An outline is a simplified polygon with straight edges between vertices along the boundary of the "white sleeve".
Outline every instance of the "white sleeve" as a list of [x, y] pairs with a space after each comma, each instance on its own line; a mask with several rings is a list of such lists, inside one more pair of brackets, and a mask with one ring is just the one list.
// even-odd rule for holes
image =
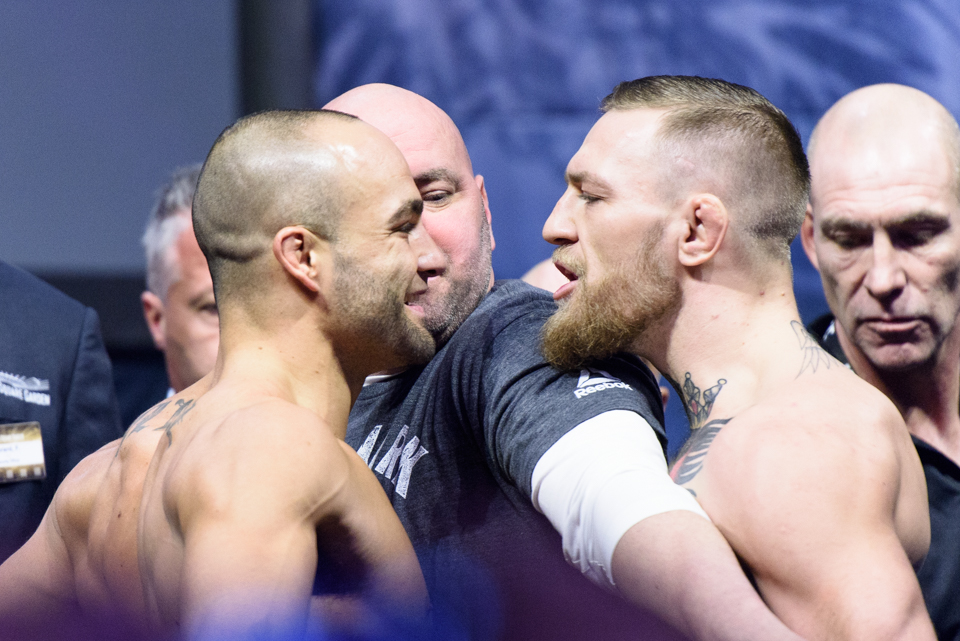
[[598, 585], [608, 588], [614, 587], [611, 565], [614, 548], [627, 530], [647, 517], [674, 510], [686, 510], [709, 518], [690, 493], [671, 480], [660, 442], [648, 422], [637, 413], [626, 410], [613, 410], [597, 415], [573, 428], [546, 451], [535, 467], [532, 477], [532, 500], [534, 507], [545, 515], [561, 535], [565, 558]]

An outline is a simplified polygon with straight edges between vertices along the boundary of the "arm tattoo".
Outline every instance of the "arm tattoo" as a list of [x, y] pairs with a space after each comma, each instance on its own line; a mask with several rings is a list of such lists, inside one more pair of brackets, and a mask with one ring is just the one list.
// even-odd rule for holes
[[828, 370], [830, 367], [830, 356], [805, 329], [802, 324], [796, 321], [790, 321], [791, 325], [798, 339], [801, 351], [803, 352], [803, 361], [798, 377], [809, 369], [814, 374], [822, 363]]
[[727, 379], [719, 379], [715, 385], [703, 391], [692, 382], [691, 374], [687, 371], [682, 388], [682, 396], [684, 404], [690, 423], [691, 430], [696, 430], [704, 425], [712, 409], [716, 397], [727, 382]]
[[177, 407], [174, 413], [163, 426], [154, 429], [154, 431], [164, 430], [168, 439], [168, 445], [172, 444], [172, 436], [171, 431], [173, 427], [180, 423], [183, 419], [195, 406], [195, 399], [184, 400], [179, 398], [176, 402]]
[[675, 483], [682, 485], [692, 480], [701, 470], [710, 446], [723, 426], [732, 419], [714, 419], [694, 431], [681, 450], [677, 458], [674, 462], [670, 473]]

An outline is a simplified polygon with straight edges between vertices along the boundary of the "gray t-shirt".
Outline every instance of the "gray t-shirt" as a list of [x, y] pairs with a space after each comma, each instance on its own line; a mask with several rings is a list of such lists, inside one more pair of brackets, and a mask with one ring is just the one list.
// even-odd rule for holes
[[664, 443], [662, 410], [657, 382], [640, 360], [627, 355], [611, 358], [578, 372], [560, 373], [546, 364], [539, 350], [540, 328], [557, 307], [549, 294], [519, 281], [500, 281], [429, 364], [364, 388], [351, 414], [346, 441], [364, 458], [380, 480], [415, 547], [429, 587], [436, 618], [451, 637], [453, 627], [471, 639], [603, 639], [634, 638], [641, 629], [651, 638], [661, 638], [662, 624], [625, 606], [619, 599], [594, 586], [563, 560], [560, 538], [549, 522], [531, 506], [531, 473], [543, 453], [570, 429], [598, 414], [612, 410], [632, 410], [645, 417]]

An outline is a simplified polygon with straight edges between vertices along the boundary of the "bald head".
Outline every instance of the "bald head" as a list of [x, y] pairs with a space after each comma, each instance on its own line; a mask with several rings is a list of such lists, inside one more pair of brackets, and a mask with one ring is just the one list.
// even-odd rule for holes
[[243, 118], [223, 132], [214, 145], [203, 167], [194, 201], [193, 220], [198, 242], [208, 261], [219, 303], [222, 293], [228, 290], [239, 292], [245, 284], [255, 280], [252, 266], [270, 253], [273, 237], [282, 227], [300, 225], [326, 240], [334, 240], [342, 212], [351, 204], [351, 181], [362, 172], [362, 165], [385, 156], [403, 165], [399, 152], [382, 133], [352, 116], [331, 111], [271, 111]]
[[472, 177], [472, 166], [461, 134], [449, 116], [432, 102], [417, 94], [402, 88], [387, 84], [375, 83], [358, 87], [345, 93], [328, 103], [325, 108], [351, 114], [374, 126], [388, 136], [398, 147], [412, 165], [411, 157], [427, 153], [446, 154], [456, 157], [466, 165], [466, 172]]
[[954, 118], [940, 103], [921, 91], [901, 85], [879, 84], [856, 90], [838, 101], [823, 117], [814, 130], [808, 149], [813, 179], [811, 201], [816, 212], [818, 199], [825, 188], [829, 189], [838, 177], [880, 187], [927, 173], [932, 164], [941, 165], [952, 175], [953, 186], [960, 195], [960, 131]]
[[[837, 333], [844, 350], [859, 373], [872, 370], [882, 377], [890, 375], [889, 389], [897, 390], [904, 372], [927, 372], [939, 360], [960, 312], [960, 133], [953, 118], [938, 102], [922, 92], [904, 86], [887, 84], [865, 87], [844, 97], [827, 112], [815, 128], [810, 147], [812, 182], [810, 209], [801, 234], [805, 251], [820, 272], [828, 304], [837, 319]], [[942, 356], [955, 363], [957, 354]]]

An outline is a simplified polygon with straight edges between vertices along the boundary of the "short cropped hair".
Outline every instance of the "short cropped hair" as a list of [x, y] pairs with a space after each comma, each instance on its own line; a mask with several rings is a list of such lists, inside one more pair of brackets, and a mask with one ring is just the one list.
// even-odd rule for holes
[[201, 168], [198, 163], [176, 169], [157, 193], [156, 201], [149, 217], [142, 241], [146, 256], [147, 271], [146, 276], [147, 289], [165, 301], [168, 288], [179, 279], [178, 265], [173, 248], [181, 232], [190, 226], [190, 214]]
[[606, 112], [646, 108], [667, 110], [657, 135], [662, 150], [675, 150], [704, 160], [709, 170], [723, 173], [725, 195], [730, 199], [725, 204], [735, 210], [732, 224], [737, 224], [759, 245], [776, 257], [789, 256], [789, 247], [799, 230], [805, 214], [810, 188], [810, 171], [799, 134], [784, 113], [753, 89], [721, 80], [689, 76], [652, 76], [619, 84], [602, 102], [601, 111]]
[[254, 274], [242, 268], [269, 251], [273, 236], [283, 226], [300, 225], [327, 240], [335, 240], [341, 211], [341, 195], [332, 177], [310, 166], [311, 174], [305, 181], [297, 166], [298, 150], [313, 151], [315, 143], [308, 141], [305, 132], [309, 125], [322, 125], [325, 119], [360, 121], [354, 116], [330, 110], [285, 110], [263, 112], [242, 118], [228, 128], [218, 137], [203, 166], [194, 203], [193, 222], [198, 243], [208, 262], [218, 303], [227, 289], [238, 292], [247, 285], [256, 286]]

